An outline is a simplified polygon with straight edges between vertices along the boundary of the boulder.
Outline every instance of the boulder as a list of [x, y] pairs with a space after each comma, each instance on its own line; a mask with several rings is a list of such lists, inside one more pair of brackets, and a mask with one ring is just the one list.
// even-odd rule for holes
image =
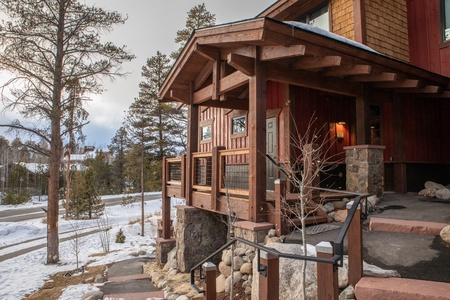
[[241, 266], [240, 271], [243, 274], [248, 274], [246, 275], [252, 274], [252, 263], [247, 263], [249, 262], [245, 263]]
[[176, 269], [178, 268], [177, 259], [177, 248], [175, 247], [168, 253], [167, 258], [167, 262], [164, 267], [163, 269], [165, 270]]
[[270, 229], [267, 235], [268, 235], [269, 238], [277, 236], [276, 235], [276, 230], [274, 229]]
[[239, 283], [242, 277], [242, 274], [238, 271], [236, 272], [234, 272], [233, 275], [228, 277], [225, 282], [225, 290], [226, 292], [230, 291], [231, 285], [231, 280], [233, 277], [233, 286], [234, 286], [238, 283]]
[[185, 296], [187, 295], [182, 295], [178, 297], [177, 296], [176, 300], [189, 300], [189, 297]]
[[339, 300], [354, 299], [355, 299], [355, 291], [353, 286], [351, 285], [350, 285], [341, 292], [339, 296]]
[[222, 260], [219, 264], [219, 269], [220, 273], [224, 275], [225, 277], [229, 277], [231, 274], [231, 265], [230, 267], [231, 263], [230, 265], [225, 265], [227, 264], [223, 261]]
[[317, 207], [323, 211], [323, 212], [328, 213], [328, 209], [323, 205], [321, 204], [316, 205], [319, 206]]
[[226, 276], [224, 274], [220, 274], [216, 279], [216, 291], [217, 293], [221, 293], [225, 291], [225, 286]]
[[339, 210], [347, 208], [346, 207], [347, 202], [346, 200], [343, 200], [339, 201], [335, 201], [331, 202], [335, 208], [335, 209]]
[[335, 221], [344, 223], [347, 217], [347, 211], [345, 208], [344, 210], [340, 210], [336, 211], [336, 212], [334, 217]]
[[434, 198], [435, 196], [436, 189], [432, 188], [433, 189], [424, 189], [420, 191], [419, 191], [418, 195], [420, 196]]
[[444, 188], [446, 187], [441, 184], [430, 181], [427, 181], [424, 185], [426, 189], [436, 189], [434, 190], [446, 189]]
[[369, 204], [368, 208], [373, 210], [380, 202], [380, 200], [376, 195], [372, 195], [367, 198], [368, 206]]
[[445, 242], [450, 244], [450, 225], [445, 227], [440, 231], [440, 235], [441, 237]]
[[244, 248], [236, 248], [234, 252], [234, 255], [237, 256], [244, 256], [247, 250]]
[[234, 262], [234, 267], [233, 265], [234, 271], [236, 271], [240, 270], [241, 267], [244, 263], [244, 261], [242, 257], [240, 256], [234, 256], [233, 260]]
[[[280, 275], [279, 299], [288, 300], [298, 300], [301, 293], [301, 288], [303, 284], [302, 275], [300, 271], [304, 261], [281, 258], [279, 264]], [[316, 263], [312, 262], [308, 262], [306, 266], [306, 289], [307, 299], [317, 299], [317, 288], [316, 279], [317, 275], [316, 270]], [[303, 255], [303, 249], [301, 245], [295, 244], [272, 243], [267, 245], [267, 246], [275, 249], [283, 253], [288, 253], [292, 254]], [[257, 299], [258, 297], [259, 283], [258, 276], [253, 276], [252, 285], [252, 299]], [[315, 246], [307, 245], [307, 256], [316, 256]], [[253, 263], [253, 273], [258, 274], [256, 257]]]
[[450, 200], [450, 190], [446, 188], [442, 189], [440, 189], [436, 191], [435, 196], [436, 198], [444, 200]]
[[139, 256], [142, 256], [147, 254], [148, 253], [144, 250], [139, 250], [138, 253]]
[[226, 265], [230, 266], [231, 264], [231, 249], [229, 249], [224, 251], [222, 256], [222, 260]]
[[348, 285], [348, 269], [345, 267], [339, 267], [338, 270], [338, 285], [340, 289], [346, 288]]
[[82, 299], [85, 300], [99, 300], [103, 299], [103, 292], [101, 291], [89, 291], [91, 292], [87, 292]]

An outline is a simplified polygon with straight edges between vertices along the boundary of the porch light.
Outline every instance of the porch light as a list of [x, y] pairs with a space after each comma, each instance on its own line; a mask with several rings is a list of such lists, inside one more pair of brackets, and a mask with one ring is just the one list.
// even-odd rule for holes
[[341, 121], [336, 124], [340, 125], [346, 125], [346, 122], [345, 121]]

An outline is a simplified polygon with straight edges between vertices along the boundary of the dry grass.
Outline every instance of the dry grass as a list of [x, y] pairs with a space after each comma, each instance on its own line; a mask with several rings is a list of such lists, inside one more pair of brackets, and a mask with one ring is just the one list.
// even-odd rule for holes
[[58, 299], [61, 295], [63, 290], [67, 287], [71, 285], [76, 285], [86, 283], [87, 279], [91, 278], [95, 278], [96, 275], [105, 273], [106, 267], [104, 266], [97, 266], [95, 267], [86, 267], [87, 271], [83, 274], [77, 276], [65, 277], [63, 275], [68, 272], [60, 272], [55, 274], [50, 277], [50, 280], [47, 281], [42, 288], [35, 293], [24, 298], [24, 300], [31, 300], [54, 299]]

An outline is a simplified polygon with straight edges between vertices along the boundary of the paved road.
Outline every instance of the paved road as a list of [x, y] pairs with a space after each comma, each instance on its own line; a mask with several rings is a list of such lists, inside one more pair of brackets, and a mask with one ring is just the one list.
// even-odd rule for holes
[[[37, 205], [36, 207], [16, 208], [9, 210], [0, 211], [0, 222], [17, 222], [24, 221], [32, 219], [41, 218], [45, 217], [46, 214], [42, 208], [47, 208], [44, 206]], [[122, 196], [118, 196], [113, 198], [109, 197], [103, 200], [106, 206], [112, 206], [117, 205], [122, 203]], [[161, 194], [154, 194], [150, 195], [145, 195], [145, 201], [159, 199], [161, 198]], [[59, 210], [61, 215], [65, 213], [65, 209], [61, 206]]]

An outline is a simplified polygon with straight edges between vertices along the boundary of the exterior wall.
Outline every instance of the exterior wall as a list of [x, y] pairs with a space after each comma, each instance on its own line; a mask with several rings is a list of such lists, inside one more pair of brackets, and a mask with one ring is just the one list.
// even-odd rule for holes
[[405, 1], [389, 0], [366, 0], [365, 5], [366, 27], [367, 45], [375, 50], [387, 55], [404, 61], [409, 62], [409, 54], [407, 8]]
[[352, 40], [355, 40], [354, 22], [354, 18], [353, 1], [343, 0], [335, 0], [330, 2], [331, 22], [331, 28], [330, 28], [332, 32], [339, 35]]
[[411, 63], [427, 70], [448, 76], [450, 76], [450, 41], [443, 43], [442, 38], [441, 20], [440, 13], [439, 0], [420, 1], [416, 0], [408, 0], [407, 5], [409, 22], [408, 27], [410, 42]]

